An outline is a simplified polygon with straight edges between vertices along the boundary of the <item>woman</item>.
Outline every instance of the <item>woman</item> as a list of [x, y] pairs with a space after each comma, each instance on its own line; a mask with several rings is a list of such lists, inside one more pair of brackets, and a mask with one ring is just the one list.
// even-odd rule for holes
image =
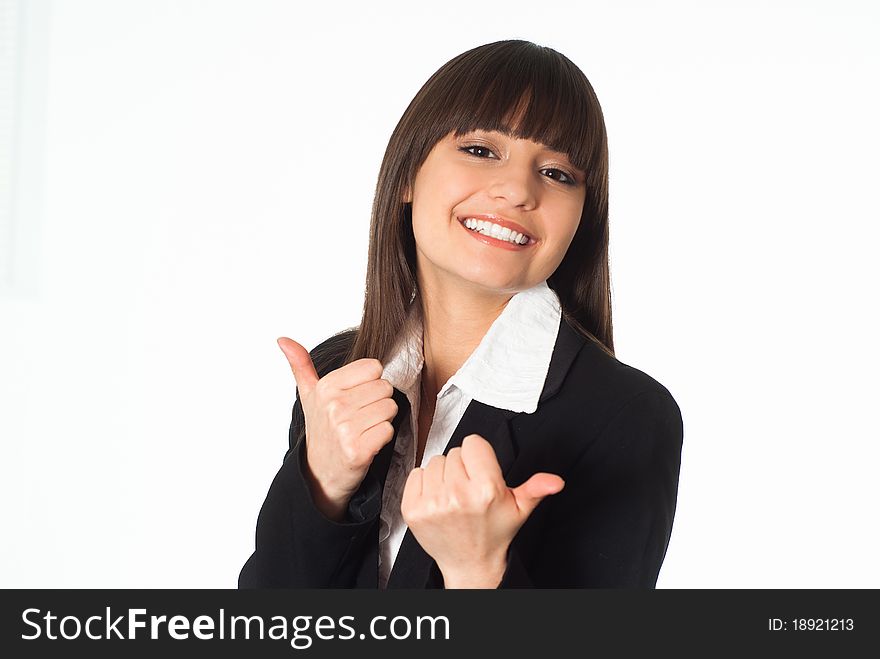
[[379, 174], [372, 214], [365, 302], [361, 325], [325, 340], [310, 353], [290, 338], [278, 339], [298, 384], [288, 451], [259, 515], [255, 551], [241, 570], [239, 587], [482, 588], [509, 587], [654, 587], [668, 544], [675, 510], [683, 430], [679, 407], [663, 385], [614, 357], [608, 255], [608, 158], [604, 118], [591, 85], [580, 70], [559, 52], [524, 41], [503, 41], [474, 48], [443, 65], [418, 92], [392, 134]]

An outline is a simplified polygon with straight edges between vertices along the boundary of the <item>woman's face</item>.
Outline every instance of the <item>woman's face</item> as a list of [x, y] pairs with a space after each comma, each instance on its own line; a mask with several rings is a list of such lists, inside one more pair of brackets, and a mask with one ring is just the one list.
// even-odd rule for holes
[[[532, 141], [507, 136], [500, 132], [479, 130], [456, 137], [451, 133], [436, 144], [418, 171], [411, 194], [406, 200], [411, 201], [419, 284], [433, 289], [459, 286], [481, 293], [513, 294], [532, 287], [551, 276], [562, 260], [578, 227], [585, 197], [584, 173], [575, 169], [565, 155]], [[479, 220], [484, 234], [465, 227], [470, 217]], [[513, 231], [526, 234], [529, 241], [518, 237]]]

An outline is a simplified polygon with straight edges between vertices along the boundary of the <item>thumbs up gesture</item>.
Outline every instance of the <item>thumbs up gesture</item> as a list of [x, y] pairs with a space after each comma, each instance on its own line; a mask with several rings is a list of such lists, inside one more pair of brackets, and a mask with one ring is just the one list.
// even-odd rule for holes
[[529, 516], [543, 499], [562, 490], [564, 482], [560, 476], [538, 472], [517, 488], [507, 487], [493, 449], [482, 436], [474, 434], [464, 438], [461, 446], [450, 450], [446, 456], [434, 456], [425, 468], [416, 468], [411, 471], [405, 486], [401, 504], [402, 516], [421, 546], [438, 564], [447, 588], [494, 588], [500, 583], [506, 568], [506, 554], [511, 541]]
[[375, 456], [393, 437], [392, 421], [399, 408], [392, 397], [394, 389], [390, 382], [381, 378], [383, 366], [379, 360], [367, 358], [356, 360], [326, 374], [319, 378], [308, 351], [296, 341], [283, 337], [278, 339], [279, 346], [286, 357], [294, 376], [305, 419], [306, 435], [307, 477], [316, 505], [329, 518], [338, 521], [343, 519], [348, 502], [363, 480]]

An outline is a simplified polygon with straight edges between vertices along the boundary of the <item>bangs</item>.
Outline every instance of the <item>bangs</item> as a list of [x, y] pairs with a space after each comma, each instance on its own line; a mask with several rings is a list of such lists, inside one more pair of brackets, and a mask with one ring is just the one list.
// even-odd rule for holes
[[554, 50], [527, 42], [502, 41], [480, 49], [478, 53], [469, 51], [452, 60], [444, 78], [433, 91], [446, 100], [432, 108], [434, 126], [442, 136], [454, 131], [457, 135], [476, 130], [498, 131], [513, 137], [532, 140], [566, 155], [574, 166], [587, 173], [599, 157], [604, 139], [604, 122], [598, 102], [587, 78], [570, 60]]

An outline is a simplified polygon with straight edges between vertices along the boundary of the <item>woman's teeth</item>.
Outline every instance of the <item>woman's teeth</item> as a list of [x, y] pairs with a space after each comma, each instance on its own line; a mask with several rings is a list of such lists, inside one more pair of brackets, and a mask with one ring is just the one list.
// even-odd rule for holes
[[523, 234], [487, 221], [469, 218], [464, 220], [464, 225], [469, 229], [497, 239], [506, 241], [514, 244], [523, 245], [529, 242], [529, 237]]

